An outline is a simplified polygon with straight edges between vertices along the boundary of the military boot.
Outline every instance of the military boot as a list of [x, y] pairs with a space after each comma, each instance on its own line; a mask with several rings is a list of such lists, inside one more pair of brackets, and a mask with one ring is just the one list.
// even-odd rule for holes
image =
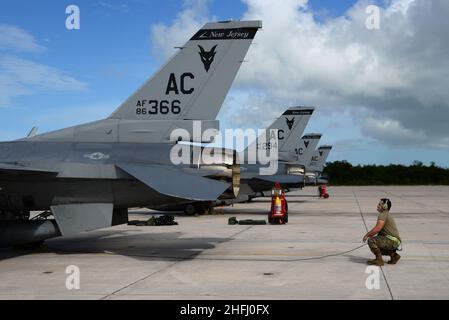
[[378, 249], [372, 249], [371, 251], [375, 254], [376, 258], [372, 260], [368, 260], [367, 263], [367, 264], [372, 265], [382, 266], [384, 265], [384, 261], [383, 260], [381, 251]]
[[390, 261], [386, 262], [389, 264], [396, 264], [399, 260], [401, 257], [398, 253], [397, 254], [395, 250], [390, 256]]

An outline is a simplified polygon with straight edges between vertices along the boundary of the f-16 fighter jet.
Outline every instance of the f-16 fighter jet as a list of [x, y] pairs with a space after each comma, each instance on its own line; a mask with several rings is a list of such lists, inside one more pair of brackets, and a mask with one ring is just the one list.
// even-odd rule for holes
[[[320, 135], [305, 135], [298, 145], [298, 139], [302, 134], [314, 111], [314, 107], [292, 107], [287, 110], [266, 129], [264, 134], [260, 136], [243, 151], [239, 155], [241, 166], [241, 176], [240, 191], [237, 199], [221, 199], [217, 201], [198, 201], [186, 204], [174, 205], [150, 206], [151, 209], [163, 211], [183, 211], [188, 214], [202, 213], [208, 210], [212, 207], [234, 203], [247, 201], [259, 196], [264, 196], [264, 192], [269, 191], [277, 181], [285, 188], [301, 188], [304, 184], [304, 166], [306, 162], [306, 157], [312, 156], [308, 149], [313, 151], [318, 143]], [[257, 157], [260, 152], [271, 151], [274, 147], [271, 143], [270, 135], [274, 133], [277, 135], [276, 140], [277, 164], [277, 170], [270, 174], [263, 174], [262, 169], [266, 168], [267, 164], [262, 164]], [[297, 170], [298, 166], [301, 170]]]
[[[189, 133], [193, 142], [211, 142], [208, 138], [203, 139], [201, 133], [206, 130], [218, 131], [218, 123], [215, 119], [253, 39], [261, 25], [261, 21], [230, 21], [205, 24], [173, 57], [106, 119], [37, 135], [34, 129], [25, 139], [0, 143], [0, 245], [4, 246], [37, 243], [49, 238], [126, 223], [128, 219], [128, 208], [196, 201], [213, 201], [223, 198], [233, 198], [238, 195], [240, 173], [237, 154], [232, 151], [223, 151], [223, 162], [209, 166], [200, 161], [190, 164], [173, 164], [171, 154], [174, 143], [170, 137], [174, 129], [183, 129]], [[29, 211], [49, 211], [40, 218], [53, 214], [54, 219], [29, 219]], [[195, 134], [197, 123], [201, 125], [200, 134]]]
[[322, 145], [317, 149], [309, 159], [308, 164], [306, 164], [306, 185], [316, 185], [327, 184], [329, 179], [323, 172], [324, 165], [328, 157], [331, 150], [332, 150], [332, 146], [328, 145]]

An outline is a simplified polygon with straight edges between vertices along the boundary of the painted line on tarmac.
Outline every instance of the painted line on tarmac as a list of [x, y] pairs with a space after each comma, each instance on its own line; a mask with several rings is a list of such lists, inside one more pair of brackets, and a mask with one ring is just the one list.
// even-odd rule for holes
[[[353, 189], [354, 200], [355, 198], [360, 214], [360, 215], [363, 221], [366, 231], [367, 232], [369, 231], [363, 214], [359, 201], [354, 190]], [[391, 289], [387, 279], [384, 271], [382, 267], [380, 267], [381, 271], [388, 289], [391, 299], [394, 300], [394, 297]]]

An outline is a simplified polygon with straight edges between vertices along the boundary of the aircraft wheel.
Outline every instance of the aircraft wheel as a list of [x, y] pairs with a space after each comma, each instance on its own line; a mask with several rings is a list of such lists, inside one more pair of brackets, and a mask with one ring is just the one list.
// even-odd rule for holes
[[197, 211], [196, 207], [192, 204], [187, 204], [184, 208], [184, 213], [187, 215], [194, 215]]
[[212, 207], [206, 204], [202, 204], [197, 207], [197, 213], [201, 214], [202, 215], [208, 215], [212, 213]]

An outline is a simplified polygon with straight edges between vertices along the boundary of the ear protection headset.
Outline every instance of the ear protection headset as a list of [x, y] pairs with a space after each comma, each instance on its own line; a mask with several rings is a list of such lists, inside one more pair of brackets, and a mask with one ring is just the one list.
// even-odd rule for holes
[[388, 202], [391, 200], [387, 199], [383, 199], [383, 204], [382, 206], [384, 210], [388, 210], [389, 209], [388, 206]]

